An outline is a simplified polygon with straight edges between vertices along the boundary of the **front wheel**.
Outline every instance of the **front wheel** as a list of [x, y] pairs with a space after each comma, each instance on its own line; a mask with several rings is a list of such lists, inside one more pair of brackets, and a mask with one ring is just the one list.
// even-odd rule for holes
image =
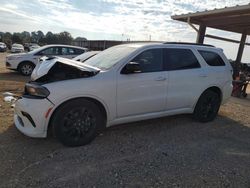
[[18, 69], [18, 70], [22, 75], [27, 76], [31, 75], [33, 70], [34, 70], [35, 67], [34, 64], [33, 64], [29, 62], [23, 62], [25, 63], [21, 63], [21, 64]]
[[220, 106], [220, 96], [216, 93], [210, 90], [207, 90], [201, 95], [195, 107], [195, 109], [193, 115], [195, 119], [201, 122], [208, 122], [214, 120], [218, 113]]
[[64, 145], [69, 146], [79, 146], [87, 144], [91, 142], [105, 126], [105, 119], [101, 111], [98, 106], [94, 103], [88, 100], [84, 99], [76, 99], [71, 101], [67, 102], [60, 107], [55, 113], [52, 120], [53, 131], [58, 140]]

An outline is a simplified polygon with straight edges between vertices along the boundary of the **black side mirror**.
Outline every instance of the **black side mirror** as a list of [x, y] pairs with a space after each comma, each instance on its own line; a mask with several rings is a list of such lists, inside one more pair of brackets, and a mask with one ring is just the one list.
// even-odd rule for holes
[[140, 65], [139, 63], [134, 62], [130, 62], [123, 68], [121, 73], [124, 74], [141, 73], [139, 72], [141, 72]]

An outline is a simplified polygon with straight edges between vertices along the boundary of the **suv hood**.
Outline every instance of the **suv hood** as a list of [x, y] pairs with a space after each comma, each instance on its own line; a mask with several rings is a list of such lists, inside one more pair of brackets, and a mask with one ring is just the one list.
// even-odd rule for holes
[[83, 77], [87, 77], [95, 75], [101, 70], [98, 68], [86, 65], [78, 61], [68, 59], [60, 57], [42, 57], [39, 62], [36, 66], [32, 73], [31, 77], [31, 81], [37, 81], [39, 80], [43, 82], [46, 80], [46, 82], [49, 82], [62, 80], [71, 79]]

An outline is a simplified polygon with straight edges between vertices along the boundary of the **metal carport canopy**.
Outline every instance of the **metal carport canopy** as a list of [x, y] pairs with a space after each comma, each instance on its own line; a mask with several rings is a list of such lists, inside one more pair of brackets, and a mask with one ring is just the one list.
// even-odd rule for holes
[[185, 22], [188, 22], [188, 18], [190, 18], [190, 23], [201, 25], [205, 25], [205, 26], [217, 29], [233, 32], [240, 33], [244, 33], [248, 35], [250, 34], [250, 4], [247, 5], [231, 7], [227, 7], [220, 9], [216, 9], [209, 11], [199, 12], [172, 16], [172, 19]]
[[[250, 33], [250, 4], [246, 5], [239, 6], [239, 5], [232, 7], [227, 7], [220, 9], [216, 9], [208, 11], [198, 12], [179, 15], [175, 15], [171, 17], [174, 20], [185, 22], [187, 22], [191, 27], [197, 31], [197, 38], [196, 43], [204, 43], [204, 36], [212, 38], [236, 43], [240, 43], [236, 60], [237, 63], [240, 64], [244, 48], [244, 45], [250, 45], [249, 43], [244, 43], [246, 42], [246, 38]], [[227, 38], [211, 35], [206, 34], [206, 27], [228, 31], [242, 34], [240, 41], [235, 40]], [[200, 25], [198, 30], [193, 24]]]

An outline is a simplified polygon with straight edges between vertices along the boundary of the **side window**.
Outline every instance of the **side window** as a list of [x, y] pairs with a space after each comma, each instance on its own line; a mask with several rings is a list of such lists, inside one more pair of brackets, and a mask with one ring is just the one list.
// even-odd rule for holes
[[71, 55], [76, 54], [75, 49], [71, 48], [68, 48], [68, 53]]
[[68, 48], [62, 47], [62, 55], [69, 55], [69, 51]]
[[71, 49], [74, 50], [74, 54], [78, 54], [79, 55], [85, 52], [85, 50], [74, 48], [76, 49]]
[[163, 70], [162, 49], [151, 49], [143, 52], [137, 56], [131, 61], [134, 62], [135, 62], [140, 64], [141, 72], [154, 72], [161, 71]]
[[224, 66], [225, 64], [223, 60], [217, 53], [209, 51], [205, 51], [199, 50], [198, 51], [204, 59], [208, 65], [213, 66]]
[[52, 48], [48, 48], [40, 52], [39, 53], [39, 54], [48, 55], [61, 55], [60, 48], [58, 47], [50, 47]]
[[197, 59], [191, 50], [187, 49], [179, 49], [167, 48], [169, 49], [164, 49], [165, 61], [165, 65], [166, 63], [167, 70], [179, 70], [188, 69], [199, 68], [200, 66], [200, 65]]

